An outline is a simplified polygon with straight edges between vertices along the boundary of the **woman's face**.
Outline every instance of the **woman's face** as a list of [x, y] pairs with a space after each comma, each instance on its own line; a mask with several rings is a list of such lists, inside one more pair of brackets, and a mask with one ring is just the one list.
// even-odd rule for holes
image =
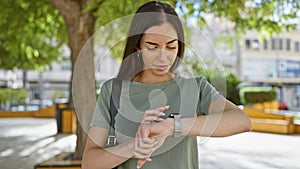
[[176, 30], [169, 22], [166, 22], [161, 25], [151, 27], [145, 31], [140, 41], [140, 49], [138, 49], [138, 52], [141, 52], [144, 64], [144, 71], [150, 72], [155, 75], [163, 75], [168, 73], [174, 62], [177, 56], [178, 50], [178, 38]]

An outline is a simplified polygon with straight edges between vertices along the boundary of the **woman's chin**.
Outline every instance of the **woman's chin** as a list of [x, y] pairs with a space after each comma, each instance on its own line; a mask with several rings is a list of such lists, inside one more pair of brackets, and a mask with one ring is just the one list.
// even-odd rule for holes
[[154, 74], [162, 76], [163, 75], [169, 75], [170, 73], [168, 69], [164, 70], [157, 69], [153, 69], [152, 72], [154, 72]]
[[163, 69], [152, 68], [148, 69], [145, 69], [144, 72], [149, 72], [150, 74], [150, 72], [154, 75], [160, 76], [169, 75], [170, 75], [169, 69]]

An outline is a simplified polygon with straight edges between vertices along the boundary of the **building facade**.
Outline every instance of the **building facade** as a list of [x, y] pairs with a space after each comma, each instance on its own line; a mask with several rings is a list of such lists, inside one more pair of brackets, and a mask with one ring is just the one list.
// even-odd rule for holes
[[266, 85], [275, 86], [279, 87], [278, 100], [284, 102], [288, 105], [289, 109], [296, 110], [300, 110], [300, 33], [299, 29], [291, 32], [283, 32], [277, 35], [275, 35], [268, 40], [258, 40], [258, 34], [255, 32], [250, 32], [245, 35], [242, 40], [240, 60], [239, 64], [241, 68], [240, 76], [241, 80], [245, 82], [256, 83], [262, 85]]
[[[68, 98], [71, 78], [71, 65], [69, 57], [64, 57], [63, 61], [57, 62], [53, 62], [45, 71], [39, 72], [32, 70], [26, 71], [17, 69], [11, 70], [0, 70], [0, 83], [2, 87], [16, 88], [20, 88], [25, 87], [29, 92], [29, 100], [36, 99], [49, 100], [53, 100], [61, 98]], [[119, 67], [115, 59], [108, 55], [104, 56], [96, 55], [94, 61], [95, 73], [95, 77], [98, 84], [101, 84], [102, 82], [111, 78], [116, 74]]]

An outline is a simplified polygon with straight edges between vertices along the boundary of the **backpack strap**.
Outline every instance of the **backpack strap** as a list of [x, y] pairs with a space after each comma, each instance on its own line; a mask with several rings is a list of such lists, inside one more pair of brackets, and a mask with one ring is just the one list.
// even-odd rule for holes
[[110, 123], [109, 134], [108, 138], [107, 147], [109, 147], [113, 146], [117, 144], [117, 139], [115, 133], [115, 117], [118, 112], [119, 105], [120, 99], [121, 90], [122, 86], [122, 81], [115, 78], [114, 78], [112, 82], [112, 90], [110, 100]]

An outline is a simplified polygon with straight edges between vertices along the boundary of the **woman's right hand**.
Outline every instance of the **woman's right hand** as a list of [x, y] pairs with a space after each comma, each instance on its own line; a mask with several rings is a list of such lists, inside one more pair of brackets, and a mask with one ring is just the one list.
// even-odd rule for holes
[[161, 122], [165, 120], [159, 117], [166, 115], [162, 112], [168, 110], [169, 106], [162, 106], [164, 107], [159, 107], [155, 109], [147, 110], [145, 112], [142, 120], [136, 133], [135, 140], [134, 152], [133, 153], [135, 157], [139, 159], [138, 161], [137, 168], [139, 168], [147, 161], [151, 161], [150, 155], [157, 149], [161, 146], [157, 146], [159, 142], [156, 137], [150, 137], [151, 133], [151, 130], [150, 130], [152, 122]]

